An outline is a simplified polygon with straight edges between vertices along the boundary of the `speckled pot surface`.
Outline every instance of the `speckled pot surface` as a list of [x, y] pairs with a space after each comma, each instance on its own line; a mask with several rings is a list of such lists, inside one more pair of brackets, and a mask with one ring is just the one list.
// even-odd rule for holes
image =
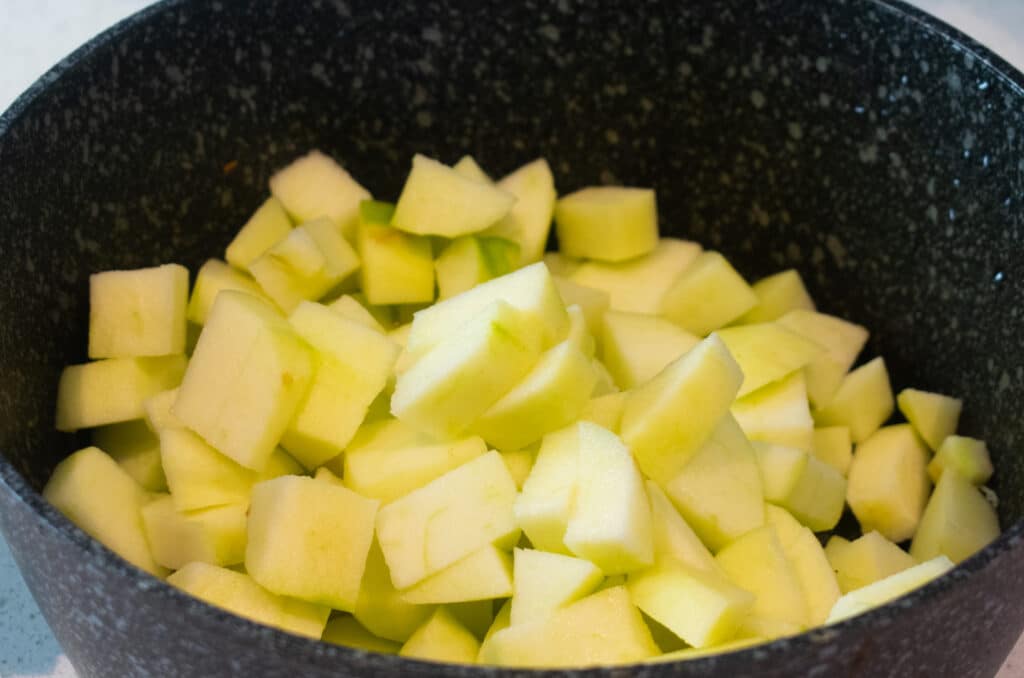
[[496, 174], [543, 154], [551, 161], [562, 193], [597, 181], [656, 186], [664, 231], [723, 250], [749, 278], [796, 265], [824, 310], [844, 314], [873, 328], [871, 353], [884, 352], [895, 382], [964, 395], [963, 431], [987, 438], [994, 453], [1005, 533], [994, 545], [919, 592], [850, 622], [754, 649], [681, 664], [581, 672], [573, 675], [786, 676], [991, 676], [1024, 626], [1024, 419], [1024, 355], [1019, 338], [1024, 332], [1024, 77], [965, 37], [900, 3], [865, 0], [715, 0], [700, 2], [315, 1], [314, 3], [165, 2], [127, 21], [77, 51], [38, 83], [0, 119], [0, 523], [44, 613], [82, 677], [438, 675], [519, 675], [514, 672], [433, 665], [362, 653], [286, 635], [207, 607], [132, 568], [61, 518], [37, 493], [55, 463], [81, 442], [52, 431], [55, 386], [61, 366], [84, 359], [89, 272], [175, 261], [194, 267], [222, 248], [265, 194], [268, 173], [310, 147], [322, 147], [386, 199], [396, 195], [413, 151], [452, 161], [468, 151]]

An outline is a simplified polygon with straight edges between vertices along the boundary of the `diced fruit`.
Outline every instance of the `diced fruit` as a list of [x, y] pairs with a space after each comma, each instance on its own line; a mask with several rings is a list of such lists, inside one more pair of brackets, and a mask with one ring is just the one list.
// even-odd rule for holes
[[396, 206], [390, 225], [409, 233], [421, 235], [438, 235], [451, 238], [480, 231], [490, 226], [509, 213], [516, 200], [513, 195], [492, 185], [465, 177], [439, 162], [417, 154]]
[[787, 446], [810, 452], [814, 449], [814, 423], [808, 405], [804, 376], [800, 370], [781, 380], [767, 385], [736, 401], [731, 408], [732, 413], [750, 440], [768, 442]]
[[297, 476], [285, 476], [258, 484], [253, 489], [248, 525], [248, 543], [245, 556], [246, 571], [261, 585], [273, 592], [347, 611], [355, 609], [367, 557], [374, 534], [374, 522], [379, 502], [365, 498], [341, 486]]
[[513, 514], [513, 504], [516, 498], [516, 486], [498, 452], [492, 451], [461, 466], [382, 508], [377, 516], [377, 535], [395, 586], [404, 589], [447, 567], [487, 544], [510, 547], [519, 538], [519, 530]]
[[93, 359], [162, 356], [184, 353], [186, 333], [186, 310], [189, 280], [188, 270], [176, 263], [144, 269], [111, 271], [90, 275], [90, 286], [88, 356]]
[[323, 466], [314, 471], [313, 478], [318, 481], [333, 483], [337, 485], [345, 486], [345, 484], [340, 477], [334, 474], [330, 469], [325, 466]]
[[446, 299], [468, 290], [477, 285], [515, 270], [519, 256], [518, 245], [502, 238], [479, 236], [462, 236], [450, 242], [433, 263], [435, 269], [440, 299]]
[[230, 289], [244, 292], [260, 297], [264, 297], [263, 291], [254, 279], [242, 272], [216, 259], [209, 259], [199, 270], [187, 309], [187, 317], [189, 321], [197, 325], [203, 325], [217, 295], [224, 289]]
[[590, 561], [564, 555], [529, 549], [516, 549], [514, 556], [514, 591], [511, 602], [510, 623], [517, 624], [546, 618], [557, 610], [594, 592], [604, 579], [602, 572]]
[[330, 608], [292, 599], [274, 594], [261, 587], [248, 575], [206, 563], [196, 562], [187, 565], [170, 576], [167, 582], [191, 595], [243, 617], [296, 634], [316, 639], [320, 638], [330, 613]]
[[764, 501], [759, 468], [754, 451], [732, 416], [727, 414], [720, 422], [710, 437], [683, 468], [679, 475], [665, 486], [666, 493], [685, 520], [709, 548], [716, 552], [741, 535], [764, 524]]
[[951, 435], [946, 438], [929, 464], [928, 472], [933, 482], [937, 483], [940, 477], [946, 469], [953, 469], [973, 484], [982, 485], [990, 479], [993, 473], [993, 468], [986, 444], [980, 440], [966, 437]]
[[575, 425], [549, 434], [544, 437], [532, 469], [514, 505], [515, 519], [536, 549], [569, 555], [570, 551], [564, 543], [564, 535], [575, 499], [578, 473], [579, 426]]
[[271, 192], [283, 205], [295, 222], [300, 223], [325, 216], [330, 218], [350, 238], [360, 202], [370, 198], [369, 192], [355, 181], [350, 174], [332, 159], [316, 149], [277, 172], [271, 177], [269, 184]]
[[293, 226], [284, 207], [276, 197], [270, 197], [260, 206], [236, 235], [226, 249], [225, 258], [232, 267], [241, 270], [247, 270], [250, 264], [277, 242], [281, 240], [289, 233]]
[[496, 301], [501, 300], [513, 307], [543, 329], [543, 343], [547, 346], [553, 345], [565, 338], [569, 323], [565, 308], [550, 274], [541, 262], [479, 285], [471, 290], [436, 304], [415, 314], [406, 346], [407, 351], [417, 358], [459, 331]]
[[543, 255], [543, 261], [552, 275], [569, 278], [582, 264], [582, 261], [565, 255], [559, 252], [546, 251]]
[[913, 557], [877, 532], [872, 531], [851, 542], [836, 536], [832, 537], [824, 550], [831, 566], [835, 572], [840, 589], [844, 594], [868, 585], [914, 566], [918, 563]]
[[887, 371], [883, 358], [878, 357], [847, 374], [827, 406], [812, 413], [818, 426], [832, 426], [839, 425], [848, 427], [853, 443], [860, 443], [873, 434], [892, 415], [894, 408], [894, 401]]
[[590, 334], [596, 337], [600, 331], [603, 316], [609, 307], [609, 295], [605, 291], [579, 284], [567, 278], [554, 275], [553, 279], [559, 293], [567, 309], [574, 305], [579, 306], [583, 313], [586, 323], [586, 327]]
[[43, 497], [85, 532], [131, 563], [155, 576], [164, 576], [167, 572], [153, 560], [144, 532], [141, 510], [148, 497], [145, 491], [111, 458], [96, 447], [88, 447], [74, 453], [58, 464], [43, 491]]
[[429, 618], [433, 611], [433, 606], [416, 605], [406, 602], [402, 594], [392, 584], [390, 573], [378, 542], [375, 538], [368, 554], [356, 606], [353, 614], [360, 623], [377, 636], [402, 643]]
[[516, 449], [537, 441], [546, 433], [565, 427], [575, 421], [589, 399], [597, 379], [591, 360], [567, 339], [544, 353], [526, 376], [506, 393], [482, 415], [473, 426], [473, 430], [495, 447], [501, 449]]
[[501, 451], [502, 457], [508, 469], [516, 484], [517, 489], [521, 490], [532, 469], [536, 456], [536, 448], [539, 446], [534, 445], [527, 448], [509, 451]]
[[916, 530], [928, 498], [930, 483], [926, 470], [928, 450], [909, 424], [881, 428], [869, 438], [857, 446], [848, 476], [847, 500], [865, 533], [876, 530], [892, 541], [897, 543], [910, 538]]
[[580, 351], [591, 363], [596, 353], [596, 341], [588, 328], [586, 318], [581, 307], [575, 304], [567, 307], [566, 311], [569, 318], [569, 329], [565, 340]]
[[484, 183], [493, 183], [492, 179], [479, 165], [473, 157], [469, 155], [465, 155], [456, 163], [452, 167], [453, 170], [463, 176]]
[[361, 303], [354, 297], [350, 295], [344, 295], [326, 305], [332, 310], [341, 315], [370, 329], [386, 334], [387, 330], [371, 312]]
[[475, 636], [457, 621], [447, 609], [440, 607], [433, 614], [405, 643], [398, 653], [404, 657], [437, 662], [469, 664], [475, 663], [480, 645]]
[[786, 509], [802, 523], [815, 531], [830, 530], [836, 526], [844, 508], [847, 486], [845, 477], [832, 467], [806, 452], [788, 447], [763, 443], [754, 443], [763, 485], [765, 499]]
[[695, 569], [716, 572], [720, 570], [712, 555], [693, 530], [682, 517], [658, 485], [649, 479], [645, 484], [651, 505], [654, 551], [656, 564], [668, 561], [681, 563]]
[[346, 449], [346, 453], [372, 449], [390, 449], [430, 445], [436, 442], [434, 438], [421, 432], [398, 419], [389, 418], [372, 422], [366, 422], [359, 428]]
[[620, 423], [628, 394], [624, 392], [616, 392], [592, 398], [584, 407], [579, 416], [580, 421], [589, 421], [616, 433], [620, 433]]
[[673, 479], [709, 436], [729, 409], [743, 380], [743, 375], [724, 344], [716, 335], [705, 340], [669, 365], [653, 379], [630, 392], [622, 415], [621, 428], [622, 438], [632, 452], [645, 475], [663, 485]]
[[516, 200], [509, 213], [503, 220], [514, 222], [517, 232], [516, 240], [519, 245], [518, 266], [528, 265], [541, 260], [547, 243], [557, 196], [551, 171], [546, 160], [541, 158], [522, 166], [497, 182], [497, 187], [514, 196]]
[[661, 299], [661, 312], [673, 322], [693, 333], [703, 336], [728, 324], [744, 314], [757, 304], [757, 296], [745, 281], [719, 252], [707, 251], [700, 254], [673, 282]]
[[732, 639], [736, 634], [744, 617], [748, 614], [754, 604], [754, 595], [733, 584], [720, 574], [689, 567], [680, 563], [668, 562], [629, 576], [627, 586], [633, 602], [644, 612], [692, 646], [700, 648], [714, 646]]
[[748, 324], [770, 322], [776, 320], [792, 310], [799, 310], [815, 311], [815, 305], [807, 291], [799, 273], [792, 268], [759, 280], [751, 286], [758, 299], [757, 305], [741, 317], [737, 322], [741, 324]]
[[932, 451], [937, 451], [947, 437], [955, 433], [962, 407], [962, 400], [943, 395], [909, 388], [902, 390], [896, 398], [899, 409]]
[[844, 476], [848, 474], [849, 467], [852, 462], [852, 445], [848, 428], [844, 426], [816, 428], [813, 432], [813, 453], [819, 459], [829, 464], [841, 472]]
[[810, 529], [801, 525], [795, 518], [782, 508], [768, 504], [766, 508], [766, 523], [775, 528], [781, 546], [796, 575], [807, 604], [810, 624], [817, 625], [823, 623], [841, 594], [836, 575], [818, 539]]
[[654, 190], [613, 186], [585, 188], [560, 198], [555, 205], [554, 217], [560, 250], [568, 256], [614, 262], [623, 261], [649, 253], [656, 247], [658, 240], [658, 220]]
[[383, 334], [342, 316], [325, 306], [303, 301], [289, 317], [289, 322], [299, 336], [316, 350], [315, 371], [306, 395], [282, 436], [281, 445], [309, 470], [314, 469], [335, 456], [347, 445], [366, 416], [368, 407], [384, 388], [401, 348]]
[[717, 333], [741, 368], [744, 378], [738, 397], [752, 393], [773, 382], [780, 380], [805, 366], [824, 351], [821, 346], [775, 323], [763, 323], [754, 325], [745, 325], [727, 328]]
[[154, 434], [158, 434], [161, 429], [170, 428], [185, 428], [185, 424], [173, 414], [172, 409], [178, 394], [178, 389], [174, 388], [156, 394], [147, 399], [144, 403], [145, 417], [145, 424]]
[[342, 234], [336, 223], [329, 218], [323, 217], [302, 224], [291, 231], [250, 264], [249, 270], [261, 288], [284, 312], [289, 313], [303, 300], [319, 300], [360, 267], [360, 260], [355, 251]]
[[158, 357], [128, 358], [115, 358], [66, 367], [60, 377], [57, 399], [56, 429], [67, 432], [142, 418], [145, 413], [143, 405], [146, 399], [164, 390], [178, 386], [185, 372], [186, 360], [183, 355]]
[[377, 305], [433, 302], [435, 285], [432, 248], [429, 238], [406, 233], [388, 225], [393, 207], [387, 203], [364, 202], [360, 209], [360, 218], [357, 230], [357, 249], [362, 263], [359, 274], [362, 289], [369, 303]]
[[927, 504], [910, 548], [910, 554], [919, 561], [926, 561], [941, 554], [946, 556], [955, 563], [961, 562], [986, 546], [1000, 534], [999, 521], [994, 508], [974, 485], [956, 471], [947, 469], [941, 476]]
[[556, 611], [549, 617], [512, 625], [494, 634], [488, 641], [487, 652], [480, 655], [480, 663], [524, 667], [571, 667], [601, 664], [621, 664], [640, 661], [655, 656], [659, 652], [639, 612], [633, 605], [624, 587], [616, 586], [594, 594]]
[[507, 598], [513, 594], [513, 561], [510, 553], [489, 544], [401, 592], [404, 599], [412, 604], [436, 604]]
[[391, 404], [392, 413], [416, 428], [442, 439], [459, 436], [528, 373], [538, 359], [541, 328], [535, 318], [517, 310], [503, 301], [496, 301], [481, 312], [447, 340], [430, 351], [398, 378]]
[[810, 621], [807, 603], [796, 572], [786, 556], [774, 527], [768, 525], [751, 531], [733, 541], [716, 555], [717, 562], [733, 582], [757, 597], [750, 613], [755, 616], [804, 626]]
[[[599, 261], [579, 262], [573, 270], [564, 274], [577, 284], [604, 291], [609, 295], [611, 309], [618, 311], [654, 315], [660, 314], [662, 298], [682, 272], [698, 257], [702, 250], [698, 243], [672, 238], [661, 238], [654, 250], [647, 255], [626, 261], [614, 263]], [[552, 268], [553, 273], [560, 274]]]
[[108, 454], [137, 482], [146, 490], [152, 492], [166, 491], [167, 485], [161, 462], [159, 440], [141, 419], [108, 425], [93, 430], [92, 443]]
[[265, 302], [245, 293], [228, 290], [218, 295], [186, 372], [171, 412], [219, 451], [246, 467], [258, 470], [263, 468], [306, 394], [311, 380], [314, 367], [312, 352], [283, 318]]
[[580, 422], [578, 426], [578, 472], [576, 493], [563, 541], [572, 553], [594, 563], [607, 575], [624, 573], [640, 569], [653, 563], [653, 537], [650, 506], [641, 476], [629, 451], [615, 434], [588, 422]]
[[385, 654], [397, 654], [400, 648], [400, 644], [374, 635], [365, 628], [353, 617], [349, 615], [342, 615], [329, 620], [323, 632], [321, 640], [329, 643]]
[[643, 314], [609, 311], [604, 314], [599, 335], [602, 360], [620, 388], [630, 389], [649, 381], [671, 363], [700, 343], [701, 339], [661, 317]]
[[940, 556], [910, 568], [869, 585], [846, 594], [836, 603], [826, 623], [831, 624], [858, 615], [875, 607], [880, 606], [926, 584], [951, 569], [954, 565], [946, 556]]
[[486, 453], [488, 448], [481, 438], [474, 436], [450, 442], [384, 448], [362, 447], [347, 450], [344, 456], [344, 477], [347, 486], [364, 496], [377, 499], [384, 503], [388, 503], [426, 484], [465, 463]]
[[170, 495], [163, 495], [144, 506], [142, 510], [143, 521], [147, 538], [154, 560], [163, 566], [172, 569], [179, 569], [191, 562], [203, 562], [226, 566], [244, 562], [246, 539], [246, 503], [221, 506], [185, 513], [178, 512]]
[[866, 328], [836, 317], [808, 310], [796, 309], [778, 319], [778, 324], [822, 346], [825, 350], [804, 368], [810, 401], [815, 408], [822, 408], [829, 404], [868, 339], [869, 334]]
[[688, 648], [672, 651], [668, 651], [661, 655], [647, 661], [646, 663], [658, 663], [677, 662], [707, 657], [739, 650], [766, 642], [765, 638], [748, 637], [750, 638], [741, 638], [703, 649], [693, 648]]

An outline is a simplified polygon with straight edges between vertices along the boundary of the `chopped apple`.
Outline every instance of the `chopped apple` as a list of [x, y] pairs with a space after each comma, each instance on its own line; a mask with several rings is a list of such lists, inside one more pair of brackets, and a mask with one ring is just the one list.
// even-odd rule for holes
[[154, 434], [158, 434], [161, 429], [170, 428], [186, 428], [185, 424], [173, 414], [172, 409], [178, 394], [178, 388], [173, 388], [156, 394], [144, 401], [145, 419], [145, 424]]
[[962, 400], [943, 395], [909, 388], [902, 390], [896, 398], [899, 409], [932, 451], [937, 451], [947, 437], [955, 433], [962, 407]]
[[837, 601], [826, 623], [832, 624], [857, 615], [884, 604], [928, 583], [953, 568], [954, 564], [946, 556], [937, 557], [859, 589], [849, 592]]
[[292, 223], [280, 200], [272, 196], [261, 205], [236, 235], [226, 249], [225, 258], [232, 267], [242, 271], [247, 271], [250, 264], [277, 242], [284, 238], [293, 227]]
[[793, 269], [789, 269], [764, 278], [753, 284], [752, 289], [758, 298], [757, 305], [737, 320], [737, 324], [748, 324], [770, 322], [778, 319], [793, 310], [815, 311], [815, 305], [805, 287], [799, 272]]
[[43, 497], [85, 532], [137, 567], [158, 577], [165, 576], [168, 572], [153, 559], [144, 531], [141, 510], [148, 497], [145, 491], [110, 457], [95, 447], [88, 447], [74, 453], [59, 463], [54, 470], [43, 491]]
[[812, 413], [818, 426], [848, 426], [853, 443], [861, 443], [878, 430], [894, 411], [894, 400], [884, 359], [878, 357], [847, 374], [827, 406]]
[[521, 167], [497, 182], [498, 188], [514, 196], [516, 200], [508, 214], [499, 224], [513, 222], [516, 232], [515, 240], [519, 246], [518, 262], [517, 267], [528, 265], [541, 260], [547, 243], [557, 196], [552, 173], [546, 160], [540, 158]]
[[369, 447], [359, 447], [347, 450], [344, 456], [344, 477], [347, 486], [362, 495], [388, 503], [426, 484], [465, 463], [486, 453], [488, 449], [482, 438], [472, 436], [449, 442], [381, 448]]
[[587, 187], [561, 198], [555, 203], [554, 217], [560, 250], [568, 256], [612, 262], [624, 261], [652, 252], [658, 243], [658, 220], [654, 190], [615, 186]]
[[390, 203], [366, 201], [360, 204], [360, 215], [356, 239], [358, 252], [362, 263], [359, 274], [362, 289], [369, 303], [377, 305], [433, 302], [435, 288], [434, 265], [431, 242], [429, 238], [406, 233], [388, 225], [395, 208]]
[[399, 643], [381, 638], [371, 633], [353, 617], [349, 615], [342, 615], [329, 620], [326, 625], [321, 640], [330, 643], [383, 654], [397, 654], [401, 647]]
[[162, 492], [167, 490], [166, 478], [161, 464], [159, 439], [142, 420], [135, 420], [101, 427], [92, 430], [92, 443], [108, 454], [137, 482], [146, 490], [152, 492]]
[[651, 315], [613, 311], [609, 311], [604, 314], [599, 335], [602, 361], [614, 378], [617, 385], [624, 390], [633, 388], [649, 381], [666, 367], [700, 343], [701, 339], [663, 318]]
[[281, 203], [295, 222], [300, 223], [326, 216], [340, 228], [347, 238], [351, 238], [360, 201], [371, 198], [369, 192], [359, 184], [334, 160], [316, 149], [275, 173], [271, 178], [269, 184], [271, 192]]
[[713, 335], [670, 364], [653, 379], [631, 391], [626, 401], [621, 423], [622, 438], [632, 452], [645, 475], [663, 485], [671, 481], [711, 434], [731, 405], [743, 380], [743, 374], [721, 339]]
[[819, 541], [811, 529], [803, 526], [785, 509], [770, 504], [766, 506], [766, 524], [774, 527], [783, 551], [794, 570], [807, 604], [810, 624], [818, 625], [824, 622], [841, 593], [836, 574]]
[[434, 607], [409, 603], [404, 599], [403, 594], [394, 587], [389, 571], [378, 541], [374, 539], [367, 558], [363, 577], [360, 584], [360, 590], [353, 614], [360, 623], [377, 636], [403, 644], [433, 613]]
[[479, 236], [462, 236], [450, 242], [441, 252], [434, 263], [440, 299], [446, 299], [470, 289], [477, 285], [515, 270], [519, 255], [518, 245], [502, 238]]
[[224, 289], [232, 289], [248, 293], [262, 298], [266, 298], [258, 283], [248, 275], [216, 259], [210, 259], [205, 262], [198, 272], [193, 290], [187, 306], [187, 315], [188, 321], [197, 325], [204, 325], [207, 317], [217, 295]]
[[475, 664], [480, 646], [479, 642], [474, 635], [455, 619], [453, 615], [444, 607], [439, 607], [433, 614], [405, 643], [399, 651], [400, 656], [422, 660], [455, 664]]
[[564, 541], [564, 535], [575, 500], [578, 472], [579, 426], [575, 425], [549, 434], [544, 437], [532, 469], [514, 505], [515, 518], [535, 548], [569, 556], [570, 552]]
[[649, 480], [645, 484], [651, 505], [654, 552], [656, 564], [666, 561], [678, 562], [691, 568], [713, 572], [718, 572], [719, 568], [713, 556], [657, 484]]
[[972, 483], [976, 485], [982, 485], [990, 479], [993, 473], [993, 467], [986, 444], [980, 440], [961, 436], [951, 435], [945, 439], [928, 466], [928, 472], [933, 482], [937, 482], [946, 469], [953, 469]]
[[998, 517], [994, 508], [971, 482], [956, 471], [947, 469], [941, 476], [926, 506], [910, 548], [910, 555], [922, 562], [943, 554], [955, 563], [959, 563], [983, 548], [999, 536], [1000, 530]]
[[575, 304], [582, 310], [586, 325], [586, 329], [595, 337], [599, 335], [603, 316], [609, 308], [609, 295], [605, 291], [579, 284], [567, 278], [553, 275], [553, 280], [562, 299], [567, 309]]
[[668, 319], [695, 334], [703, 336], [728, 324], [744, 314], [757, 304], [757, 296], [746, 282], [719, 252], [707, 251], [698, 255], [673, 282], [661, 299], [661, 311]]
[[848, 476], [847, 500], [865, 533], [875, 530], [896, 543], [911, 538], [917, 529], [928, 498], [930, 483], [926, 469], [928, 461], [928, 450], [909, 424], [884, 427], [857, 446]]
[[852, 445], [848, 428], [844, 426], [814, 428], [813, 435], [813, 453], [819, 459], [829, 464], [846, 476], [852, 461]]
[[170, 495], [162, 495], [142, 507], [142, 516], [147, 538], [154, 560], [163, 566], [175, 570], [195, 561], [224, 566], [239, 564], [244, 561], [246, 541], [246, 520], [247, 504], [232, 504], [184, 513], [178, 511]]
[[516, 549], [514, 555], [514, 592], [511, 599], [510, 624], [517, 624], [546, 618], [557, 610], [594, 592], [604, 579], [601, 570], [588, 560], [530, 549]]
[[737, 397], [752, 393], [801, 369], [822, 353], [823, 348], [818, 344], [784, 328], [775, 322], [725, 328], [717, 333], [743, 371], [744, 379]]
[[796, 371], [779, 381], [766, 385], [736, 401], [731, 408], [732, 413], [750, 440], [779, 444], [810, 452], [814, 449], [814, 422], [809, 409], [804, 376], [801, 371]]
[[491, 178], [480, 166], [473, 157], [469, 155], [465, 155], [456, 163], [452, 167], [453, 170], [461, 175], [482, 183], [494, 183]]
[[361, 303], [356, 298], [351, 295], [346, 294], [327, 304], [330, 309], [355, 322], [383, 334], [387, 334], [387, 331], [378, 319]]
[[66, 432], [143, 418], [145, 400], [159, 392], [178, 386], [186, 369], [186, 360], [183, 354], [159, 357], [115, 358], [66, 367], [61, 374], [57, 396], [56, 429]]
[[627, 392], [615, 392], [604, 395], [593, 397], [584, 407], [579, 416], [580, 421], [589, 421], [618, 434], [620, 430], [620, 425], [628, 394]]
[[755, 442], [754, 446], [761, 474], [765, 499], [786, 509], [802, 523], [815, 531], [825, 531], [834, 528], [842, 515], [847, 491], [847, 479], [834, 468], [806, 452], [793, 448], [771, 444]]
[[811, 309], [795, 309], [778, 319], [778, 324], [824, 347], [824, 351], [804, 367], [807, 382], [809, 399], [814, 407], [821, 408], [828, 405], [866, 343], [869, 334], [866, 328], [834, 316], [816, 312]]
[[507, 598], [513, 594], [513, 560], [509, 552], [489, 544], [401, 592], [407, 602], [415, 604], [438, 604]]
[[876, 531], [871, 531], [851, 542], [836, 536], [831, 537], [825, 549], [825, 553], [832, 568], [835, 572], [840, 589], [843, 594], [863, 587], [917, 565], [917, 560], [898, 546], [884, 537]]
[[596, 353], [596, 342], [588, 327], [584, 311], [579, 305], [574, 304], [567, 307], [566, 311], [569, 318], [569, 328], [566, 339], [569, 343], [582, 353], [591, 363]]

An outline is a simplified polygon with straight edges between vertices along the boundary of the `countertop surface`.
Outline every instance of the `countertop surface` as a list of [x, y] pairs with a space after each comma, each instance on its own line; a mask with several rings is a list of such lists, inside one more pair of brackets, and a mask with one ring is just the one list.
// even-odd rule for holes
[[[148, 4], [145, 0], [0, 0], [4, 19], [0, 24], [0, 109], [5, 110], [18, 94], [54, 63], [83, 42], [113, 23]], [[0, 678], [75, 678], [76, 674], [54, 638], [27, 590], [4, 542], [0, 538]], [[1024, 2], [1017, 0], [916, 0], [916, 4], [935, 14], [986, 44], [1008, 61], [1024, 71]], [[997, 678], [1013, 678], [1024, 675], [1024, 641], [1023, 637], [1000, 672]]]

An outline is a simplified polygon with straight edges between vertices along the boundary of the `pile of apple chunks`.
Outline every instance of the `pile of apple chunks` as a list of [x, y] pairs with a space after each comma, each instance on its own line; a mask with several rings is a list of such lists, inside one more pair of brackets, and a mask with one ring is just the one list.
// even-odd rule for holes
[[[797, 272], [791, 269], [749, 285], [721, 254], [682, 239], [660, 238], [653, 190], [593, 186], [558, 199], [549, 166], [541, 159], [494, 183], [469, 156], [452, 167], [418, 155], [396, 204], [378, 202], [331, 158], [314, 151], [273, 175], [269, 197], [227, 247], [225, 258], [202, 265], [189, 295], [189, 271], [178, 265], [95, 274], [90, 281], [89, 363], [67, 367], [59, 381], [58, 429], [92, 429], [94, 443], [59, 464], [44, 492], [51, 504], [128, 561], [197, 597], [259, 622], [333, 643], [434, 661], [522, 666], [574, 666], [682, 659], [757, 643], [847, 618], [920, 586], [988, 544], [1000, 531], [986, 484], [993, 471], [984, 442], [956, 434], [961, 401], [909, 388], [894, 398], [882, 357], [855, 365], [869, 334], [865, 328], [817, 311]], [[848, 505], [864, 533], [853, 542], [834, 536], [820, 545]], [[560, 251], [544, 253], [553, 219]], [[897, 406], [907, 422], [886, 425]]]

